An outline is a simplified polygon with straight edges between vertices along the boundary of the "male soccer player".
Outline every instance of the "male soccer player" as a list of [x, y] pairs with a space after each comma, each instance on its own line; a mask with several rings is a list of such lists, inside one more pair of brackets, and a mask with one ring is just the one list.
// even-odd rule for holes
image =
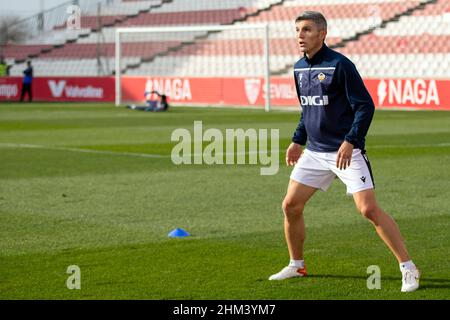
[[[402, 274], [402, 292], [415, 291], [419, 286], [419, 272], [408, 254], [396, 222], [378, 206], [375, 198], [373, 177], [365, 149], [365, 138], [374, 114], [374, 104], [362, 80], [353, 63], [343, 55], [327, 47], [324, 42], [327, 34], [327, 21], [321, 13], [307, 10], [295, 20], [298, 43], [303, 56], [294, 66], [294, 77], [298, 96], [302, 109], [301, 118], [286, 153], [286, 164], [290, 166], [295, 165], [292, 171], [286, 195], [283, 202], [285, 236], [291, 260], [288, 266], [270, 277], [269, 280], [280, 280], [307, 275], [303, 253], [303, 245], [305, 237], [303, 210], [307, 202], [319, 188], [325, 192], [336, 176], [346, 185], [348, 194], [353, 196], [357, 209], [373, 224], [378, 234], [398, 260]], [[306, 149], [302, 151], [302, 145], [307, 144]]]

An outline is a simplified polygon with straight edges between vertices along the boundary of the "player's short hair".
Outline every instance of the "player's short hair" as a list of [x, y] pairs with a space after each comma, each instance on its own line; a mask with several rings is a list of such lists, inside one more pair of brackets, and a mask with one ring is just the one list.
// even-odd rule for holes
[[327, 22], [325, 18], [320, 12], [314, 11], [304, 11], [303, 13], [296, 18], [295, 23], [306, 20], [310, 20], [314, 22], [318, 27], [321, 30], [327, 30]]

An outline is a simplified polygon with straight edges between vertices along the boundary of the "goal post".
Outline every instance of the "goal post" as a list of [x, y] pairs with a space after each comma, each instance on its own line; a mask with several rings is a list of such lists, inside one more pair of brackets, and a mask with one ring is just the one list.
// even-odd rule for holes
[[[115, 31], [115, 105], [120, 106], [122, 102], [122, 73], [125, 67], [122, 55], [123, 43], [127, 41], [123, 38], [127, 35], [159, 34], [160, 39], [164, 34], [173, 33], [181, 34], [190, 32], [195, 33], [204, 32], [205, 36], [209, 32], [220, 32], [233, 31], [238, 32], [246, 30], [254, 30], [261, 31], [259, 37], [262, 41], [262, 74], [260, 75], [264, 80], [264, 105], [265, 111], [270, 111], [271, 107], [270, 96], [270, 58], [269, 35], [269, 25], [266, 23], [259, 23], [255, 24], [221, 25], [182, 26], [166, 27], [131, 27], [117, 28]], [[142, 76], [154, 76], [151, 74], [146, 74]], [[196, 39], [194, 37], [194, 42], [190, 42], [195, 44]], [[219, 74], [217, 77], [221, 77]]]

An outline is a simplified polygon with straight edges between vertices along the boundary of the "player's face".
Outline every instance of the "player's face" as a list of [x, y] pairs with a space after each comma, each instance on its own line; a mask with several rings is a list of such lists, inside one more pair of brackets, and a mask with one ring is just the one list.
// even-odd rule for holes
[[326, 30], [319, 30], [318, 26], [314, 22], [310, 20], [304, 20], [296, 23], [297, 40], [299, 45], [300, 51], [307, 54], [309, 56], [314, 55], [321, 47], [326, 35]]

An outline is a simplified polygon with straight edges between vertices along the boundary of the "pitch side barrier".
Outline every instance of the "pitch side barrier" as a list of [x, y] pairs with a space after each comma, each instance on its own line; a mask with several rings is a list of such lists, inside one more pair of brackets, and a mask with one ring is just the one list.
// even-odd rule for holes
[[[299, 106], [293, 78], [287, 77], [271, 77], [270, 85], [266, 86], [264, 78], [231, 78], [206, 78], [184, 77], [177, 78], [155, 77], [129, 77], [125, 76], [121, 79], [123, 102], [128, 103], [142, 103], [144, 99], [144, 92], [156, 90], [165, 93], [173, 105], [208, 106], [236, 106], [260, 108], [265, 108], [265, 100], [267, 89], [270, 93], [272, 107], [282, 107]], [[418, 110], [445, 110], [450, 111], [450, 80], [434, 79], [398, 79], [386, 78], [384, 79], [368, 79], [364, 80], [377, 108], [385, 109]], [[111, 77], [36, 77], [33, 82], [33, 101], [64, 102], [115, 102], [115, 78]], [[21, 77], [2, 77], [0, 81], [0, 101], [19, 101], [22, 82]], [[327, 103], [328, 98], [311, 96], [304, 96], [301, 101], [310, 105], [322, 106]]]

